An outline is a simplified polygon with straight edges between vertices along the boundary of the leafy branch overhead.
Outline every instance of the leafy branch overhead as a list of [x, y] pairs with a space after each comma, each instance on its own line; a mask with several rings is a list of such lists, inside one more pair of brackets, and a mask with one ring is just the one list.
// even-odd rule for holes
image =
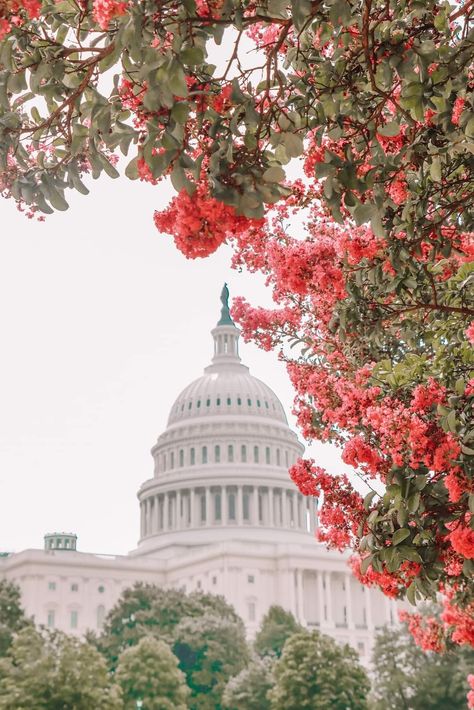
[[176, 193], [167, 208], [153, 215], [157, 230], [172, 235], [178, 248], [189, 258], [207, 256], [226, 241], [234, 247], [233, 266], [263, 272], [273, 292], [275, 309], [260, 309], [236, 298], [233, 310], [246, 338], [281, 353], [295, 389], [298, 423], [307, 440], [333, 441], [362, 483], [357, 489], [347, 477], [330, 475], [311, 461], [299, 461], [289, 473], [304, 494], [321, 498], [319, 538], [336, 549], [352, 548], [354, 573], [366, 584], [378, 586], [389, 596], [415, 601], [444, 594], [444, 609], [438, 631], [458, 643], [474, 645], [474, 427], [471, 419], [474, 399], [474, 222], [473, 213], [474, 119], [473, 103], [474, 3], [439, 0], [183, 0], [61, 0], [0, 0], [0, 188], [31, 215], [67, 209], [67, 189], [87, 193], [87, 175], [119, 177], [119, 155], [127, 156], [125, 176], [156, 184], [169, 176]]

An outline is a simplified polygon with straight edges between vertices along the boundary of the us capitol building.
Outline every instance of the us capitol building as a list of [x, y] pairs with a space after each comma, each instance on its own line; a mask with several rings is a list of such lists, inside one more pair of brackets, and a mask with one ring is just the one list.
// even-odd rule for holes
[[337, 641], [350, 643], [359, 653], [362, 661], [368, 662], [375, 628], [397, 623], [396, 604], [376, 590], [363, 587], [350, 573], [346, 557], [314, 541], [317, 524], [317, 500], [301, 496], [288, 476], [288, 469], [305, 450], [288, 424], [283, 408], [275, 393], [242, 363], [238, 351], [239, 331], [229, 315], [227, 286], [223, 287], [221, 318], [212, 332], [214, 352], [210, 366], [180, 393], [171, 409], [166, 429], [151, 450], [154, 463], [153, 477], [145, 481], [138, 492], [141, 517], [139, 544], [128, 556], [106, 556], [76, 551], [76, 535], [61, 533], [46, 534], [44, 549], [31, 549], [0, 557], [0, 575], [20, 585], [24, 607], [37, 623], [80, 636], [89, 629], [98, 630], [123, 591], [138, 581], [223, 595], [243, 619], [251, 638], [269, 607], [277, 603], [293, 613], [301, 624], [333, 636]]

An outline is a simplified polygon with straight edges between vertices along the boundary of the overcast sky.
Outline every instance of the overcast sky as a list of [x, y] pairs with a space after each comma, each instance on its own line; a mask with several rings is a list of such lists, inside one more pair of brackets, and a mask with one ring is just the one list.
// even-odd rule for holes
[[[52, 215], [43, 223], [30, 221], [17, 211], [12, 201], [0, 201], [0, 308], [1, 330], [0, 369], [0, 550], [16, 550], [40, 546], [45, 532], [66, 530], [78, 533], [80, 550], [123, 554], [136, 546], [139, 530], [137, 491], [141, 483], [152, 475], [151, 447], [165, 427], [170, 407], [183, 387], [199, 375], [210, 360], [212, 349], [210, 331], [219, 318], [221, 285], [227, 280], [232, 295], [242, 294], [255, 303], [270, 305], [270, 298], [260, 277], [230, 271], [228, 247], [206, 260], [188, 261], [176, 250], [170, 237], [158, 233], [152, 222], [153, 210], [166, 204], [172, 193], [168, 188], [105, 178], [93, 183], [91, 196], [71, 195], [69, 212]], [[284, 369], [273, 353], [260, 352], [255, 346], [241, 344], [241, 355], [253, 374], [265, 380], [277, 393], [289, 415], [293, 395]], [[317, 447], [318, 461], [336, 473], [342, 468], [337, 452], [329, 447]]]

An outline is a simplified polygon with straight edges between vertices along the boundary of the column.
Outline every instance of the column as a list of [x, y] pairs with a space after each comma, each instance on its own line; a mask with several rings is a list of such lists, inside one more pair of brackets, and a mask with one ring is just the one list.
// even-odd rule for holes
[[351, 575], [346, 573], [345, 578], [345, 595], [347, 615], [347, 624], [349, 629], [354, 629], [353, 612], [352, 606], [351, 585]]
[[253, 518], [251, 522], [254, 526], [259, 526], [259, 491], [258, 486], [253, 486], [253, 504], [252, 509], [253, 507], [252, 518]]
[[323, 585], [323, 581], [322, 572], [318, 571], [317, 574], [318, 602], [319, 600], [319, 615], [320, 627], [326, 626], [326, 620], [324, 611], [325, 603], [325, 597]]
[[146, 533], [146, 501], [142, 501], [141, 504], [141, 538], [145, 537]]
[[269, 487], [268, 492], [268, 508], [269, 514], [268, 519], [268, 523], [270, 527], [274, 527], [275, 525], [274, 512], [274, 489], [271, 487]]
[[367, 627], [369, 631], [373, 631], [372, 605], [371, 594], [371, 590], [368, 586], [364, 586], [364, 599], [366, 615], [366, 619]]
[[289, 587], [289, 602], [290, 610], [296, 618], [297, 617], [296, 606], [296, 594], [295, 585], [296, 581], [295, 576], [295, 570], [288, 570], [287, 575]]
[[306, 626], [306, 622], [304, 616], [304, 601], [303, 578], [303, 572], [301, 569], [297, 569], [296, 572], [297, 592], [298, 610], [298, 619], [301, 625]]
[[326, 589], [325, 590], [326, 594], [325, 595], [327, 611], [327, 622], [328, 626], [333, 627], [335, 626], [332, 610], [332, 604], [331, 581], [331, 572], [325, 572], [324, 575]]
[[243, 524], [243, 487], [238, 485], [237, 489], [236, 502], [237, 524], [242, 527]]
[[195, 489], [191, 488], [189, 493], [190, 497], [190, 504], [191, 520], [190, 524], [191, 528], [195, 527], [196, 525], [195, 494]]
[[310, 534], [314, 535], [315, 531], [315, 521], [314, 506], [313, 499], [314, 498], [310, 497], [307, 500], [307, 507], [309, 514], [309, 528]]
[[159, 511], [159, 497], [157, 494], [155, 497], [155, 504], [154, 502], [155, 508], [155, 521], [154, 528], [156, 533], [158, 533], [160, 529], [160, 523], [159, 516], [160, 518]]
[[283, 525], [286, 529], [290, 527], [289, 522], [289, 503], [286, 489], [284, 487], [281, 491], [282, 500], [283, 520]]
[[163, 497], [163, 531], [167, 531], [169, 527], [169, 494], [165, 493]]
[[181, 497], [181, 490], [178, 490], [176, 494], [176, 529], [180, 530], [182, 527], [181, 503], [182, 498]]
[[206, 511], [206, 519], [205, 524], [208, 526], [212, 524], [213, 524], [213, 517], [211, 509], [211, 491], [209, 486], [208, 485], [205, 489]]

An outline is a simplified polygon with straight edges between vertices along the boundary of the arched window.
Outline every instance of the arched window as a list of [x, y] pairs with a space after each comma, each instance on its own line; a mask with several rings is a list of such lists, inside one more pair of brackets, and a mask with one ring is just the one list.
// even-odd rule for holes
[[257, 407], [260, 407], [261, 405], [261, 403], [259, 399], [255, 400], [257, 401]]
[[97, 608], [97, 628], [101, 628], [104, 622], [105, 618], [105, 609], [104, 605], [99, 605]]
[[216, 405], [219, 406], [220, 406], [221, 402], [221, 399], [218, 397], [216, 400]]
[[265, 451], [266, 463], [268, 465], [270, 465], [271, 461], [270, 456], [270, 447], [266, 447]]
[[195, 449], [192, 447], [190, 450], [190, 465], [195, 465]]
[[179, 467], [183, 467], [184, 465], [184, 451], [185, 450], [181, 449], [179, 451]]
[[228, 510], [229, 520], [235, 521], [236, 519], [236, 497], [235, 493], [231, 492], [228, 495]]
[[251, 406], [252, 404], [251, 400], [249, 397], [247, 400], [248, 406]]
[[234, 451], [233, 446], [234, 445], [230, 444], [228, 446], [228, 462], [233, 462], [234, 460]]
[[214, 455], [215, 461], [216, 463], [220, 463], [220, 446], [218, 445], [215, 446]]
[[216, 522], [220, 522], [222, 518], [222, 503], [221, 494], [222, 493], [219, 492], [215, 493], [214, 502], [214, 517]]
[[276, 453], [276, 458], [277, 466], [280, 466], [281, 464], [280, 449], [277, 448]]
[[229, 396], [227, 399], [227, 405], [231, 405], [231, 399]]
[[196, 405], [198, 409], [201, 407], [201, 402], [202, 401], [198, 400]]
[[206, 401], [206, 406], [209, 407], [211, 403], [211, 401], [209, 397]]
[[259, 448], [258, 446], [254, 446], [254, 462], [257, 463], [259, 462]]
[[240, 407], [242, 403], [242, 401], [241, 397], [238, 397], [237, 399], [237, 403]]
[[241, 461], [245, 463], [247, 462], [247, 450], [246, 445], [242, 445], [241, 448]]
[[208, 460], [207, 448], [208, 447], [204, 446], [202, 448], [202, 462], [203, 464], [207, 464]]
[[171, 452], [170, 455], [170, 468], [173, 469], [174, 469], [174, 452]]

